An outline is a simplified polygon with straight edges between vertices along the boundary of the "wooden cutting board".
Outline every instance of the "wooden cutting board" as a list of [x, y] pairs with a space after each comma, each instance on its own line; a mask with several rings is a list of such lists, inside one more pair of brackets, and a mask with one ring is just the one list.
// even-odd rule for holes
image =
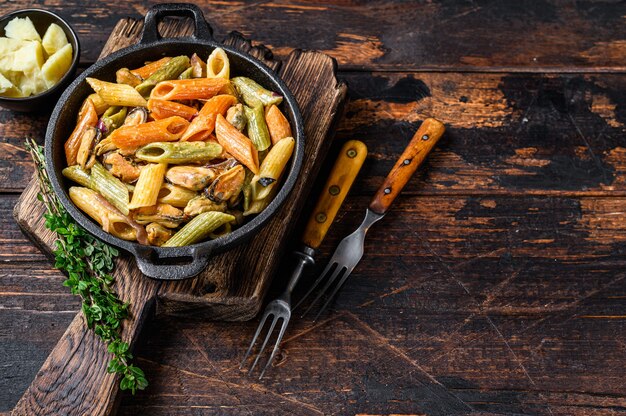
[[[241, 321], [251, 319], [258, 313], [274, 272], [281, 259], [289, 235], [306, 200], [330, 144], [330, 136], [346, 94], [346, 85], [336, 80], [336, 62], [326, 55], [317, 52], [294, 50], [283, 63], [273, 59], [271, 51], [262, 45], [254, 46], [239, 33], [233, 31], [223, 42], [259, 59], [278, 72], [297, 100], [304, 120], [306, 140], [305, 156], [300, 176], [284, 206], [253, 240], [226, 253], [217, 256], [200, 276], [185, 281], [162, 282], [149, 279], [140, 273], [132, 257], [124, 255], [118, 259], [115, 273], [116, 289], [123, 300], [130, 302], [132, 318], [124, 323], [123, 338], [133, 345], [137, 339], [144, 323], [156, 306], [157, 313], [199, 317], [218, 320]], [[87, 327], [82, 313], [78, 313], [14, 409], [12, 415], [56, 414], [73, 415], [105, 415], [114, 411], [119, 391], [117, 378], [105, 371], [110, 358], [105, 346]], [[43, 218], [44, 207], [36, 198], [39, 186], [34, 178], [19, 199], [13, 214], [21, 228], [44, 252], [50, 255], [55, 237], [45, 228]], [[127, 18], [118, 22], [102, 51], [101, 57], [137, 42], [142, 32], [143, 21]], [[185, 20], [167, 20], [161, 23], [161, 34], [166, 37], [187, 36], [193, 32], [193, 24]]]

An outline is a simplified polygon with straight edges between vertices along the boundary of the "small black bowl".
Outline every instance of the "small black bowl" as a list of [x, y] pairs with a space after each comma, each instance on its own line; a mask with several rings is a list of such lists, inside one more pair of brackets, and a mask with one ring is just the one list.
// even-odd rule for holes
[[20, 98], [6, 97], [0, 96], [0, 106], [16, 111], [26, 112], [51, 110], [57, 99], [73, 79], [78, 65], [80, 54], [80, 46], [78, 38], [75, 32], [67, 22], [59, 16], [51, 12], [40, 9], [26, 9], [16, 11], [0, 17], [0, 36], [5, 36], [5, 28], [9, 21], [16, 17], [24, 18], [28, 16], [33, 23], [38, 32], [42, 37], [50, 24], [55, 23], [62, 28], [73, 49], [73, 59], [70, 68], [57, 84], [51, 88], [39, 94], [28, 97]]

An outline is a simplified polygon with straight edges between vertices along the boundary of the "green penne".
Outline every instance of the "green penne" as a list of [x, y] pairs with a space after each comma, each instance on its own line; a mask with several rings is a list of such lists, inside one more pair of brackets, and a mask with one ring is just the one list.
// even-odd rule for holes
[[248, 106], [255, 107], [259, 101], [265, 106], [268, 105], [281, 103], [283, 99], [282, 95], [268, 90], [263, 87], [251, 79], [246, 77], [236, 77], [231, 79], [231, 83], [235, 86], [237, 90], [242, 97], [244, 101]]
[[109, 135], [116, 129], [123, 125], [125, 119], [127, 114], [127, 107], [112, 106], [108, 108], [103, 114], [101, 119], [106, 128], [104, 132], [105, 136]]
[[193, 67], [189, 67], [189, 68], [182, 72], [178, 77], [178, 79], [189, 79], [193, 77], [193, 72], [194, 68]]
[[186, 56], [180, 56], [173, 58], [160, 68], [153, 74], [135, 88], [142, 96], [147, 97], [158, 82], [169, 80], [177, 79], [186, 69], [190, 67], [190, 59]]
[[67, 178], [85, 187], [89, 187], [91, 179], [89, 173], [78, 165], [67, 167], [62, 170], [62, 174]]
[[220, 156], [223, 150], [222, 146], [214, 142], [154, 142], [140, 148], [136, 153], [137, 158], [148, 162], [159, 163], [180, 164], [210, 161]]
[[99, 193], [107, 200], [125, 215], [129, 215], [129, 210], [128, 206], [130, 201], [128, 188], [119, 179], [114, 176], [99, 163], [96, 162], [91, 169], [90, 181], [89, 188]]
[[195, 217], [166, 242], [162, 247], [179, 247], [193, 244], [206, 238], [215, 230], [224, 224], [235, 220], [235, 216], [219, 212], [212, 211], [199, 214]]
[[264, 107], [260, 104], [252, 108], [244, 106], [245, 113], [247, 120], [247, 132], [250, 139], [254, 144], [258, 151], [263, 151], [269, 148], [271, 144], [271, 141], [269, 131], [265, 121], [264, 111]]

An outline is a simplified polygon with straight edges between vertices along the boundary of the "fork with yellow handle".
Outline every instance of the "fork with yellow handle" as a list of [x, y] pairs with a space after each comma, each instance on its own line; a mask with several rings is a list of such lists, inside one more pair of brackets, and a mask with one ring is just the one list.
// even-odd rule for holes
[[279, 333], [270, 356], [265, 365], [259, 377], [260, 380], [271, 364], [277, 352], [291, 316], [291, 294], [298, 282], [306, 266], [313, 266], [315, 250], [319, 247], [363, 164], [367, 154], [367, 148], [362, 142], [355, 140], [347, 142], [342, 148], [307, 224], [302, 240], [303, 245], [301, 249], [294, 252], [297, 260], [286, 289], [281, 296], [268, 304], [250, 345], [239, 367], [242, 368], [250, 354], [268, 318], [273, 316], [270, 327], [263, 343], [248, 373], [251, 374], [261, 358], [274, 329], [278, 321], [282, 319]]

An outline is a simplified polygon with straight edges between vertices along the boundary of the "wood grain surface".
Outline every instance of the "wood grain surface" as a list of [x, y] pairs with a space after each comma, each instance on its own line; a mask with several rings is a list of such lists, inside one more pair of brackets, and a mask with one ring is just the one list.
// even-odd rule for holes
[[[345, 96], [345, 86], [337, 81], [333, 59], [317, 52], [293, 51], [282, 67], [280, 61], [273, 61], [268, 50], [262, 46], [254, 46], [236, 32], [223, 42], [257, 57], [277, 71], [296, 99], [303, 116], [306, 141], [305, 152], [306, 156], [298, 180], [288, 198], [274, 218], [249, 242], [214, 258], [207, 268], [197, 277], [184, 282], [159, 282], [143, 277], [131, 256], [122, 256], [117, 260], [115, 269], [116, 289], [122, 301], [130, 303], [130, 318], [122, 328], [122, 339], [128, 341], [132, 348], [159, 295], [161, 299], [159, 306], [160, 312], [223, 320], [238, 321], [250, 319], [258, 312], [274, 271], [281, 257], [288, 233], [307, 197], [330, 142], [329, 132]], [[105, 346], [88, 327], [83, 315], [79, 313], [69, 327], [13, 410], [12, 415], [47, 414], [51, 412], [67, 415], [106, 415], [115, 411], [119, 394], [117, 377], [106, 371], [110, 356]], [[43, 215], [45, 208], [37, 199], [38, 186], [37, 179], [32, 179], [14, 209], [15, 218], [22, 229], [43, 252], [52, 253], [55, 237], [45, 228]], [[142, 31], [142, 22], [127, 18], [117, 24], [100, 56], [105, 56], [120, 48], [137, 42]], [[183, 36], [189, 33], [192, 26], [187, 20], [169, 20], [162, 24], [163, 35]]]
[[[151, 383], [147, 392], [121, 398], [120, 415], [297, 414], [560, 415], [625, 415], [626, 309], [625, 263], [626, 243], [626, 75], [624, 71], [625, 5], [618, 1], [447, 1], [415, 2], [339, 0], [327, 5], [315, 2], [198, 2], [221, 38], [234, 29], [270, 46], [279, 57], [298, 47], [323, 49], [339, 60], [339, 77], [348, 83], [350, 99], [329, 154], [336, 154], [345, 141], [356, 138], [368, 144], [368, 157], [332, 229], [321, 246], [315, 277], [341, 238], [358, 226], [368, 202], [423, 119], [432, 115], [446, 123], [447, 132], [381, 222], [372, 227], [366, 240], [365, 255], [321, 323], [293, 319], [276, 364], [260, 383], [236, 368], [258, 322], [230, 323], [161, 315], [146, 326], [135, 352]], [[43, 137], [47, 116], [23, 115], [0, 110], [0, 260], [0, 412], [10, 412], [76, 314], [80, 303], [61, 286], [62, 276], [20, 232], [10, 213], [33, 171], [23, 146], [23, 136]], [[150, 2], [13, 2], [0, 3], [0, 13], [34, 5], [58, 11], [78, 29], [85, 50], [83, 66], [94, 60], [118, 18], [143, 14]], [[287, 281], [280, 269], [270, 293], [277, 294]], [[311, 196], [321, 189], [325, 180], [321, 174]], [[320, 171], [327, 174], [332, 163], [327, 162]], [[303, 229], [305, 215], [293, 235]]]

